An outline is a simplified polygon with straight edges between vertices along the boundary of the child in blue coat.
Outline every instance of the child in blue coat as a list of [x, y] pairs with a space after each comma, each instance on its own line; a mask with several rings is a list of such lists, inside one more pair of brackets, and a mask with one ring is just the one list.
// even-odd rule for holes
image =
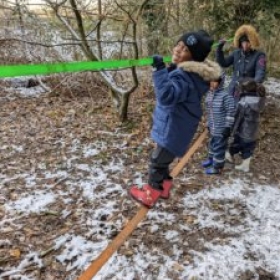
[[208, 126], [210, 134], [209, 150], [208, 155], [208, 159], [203, 162], [202, 167], [207, 168], [205, 171], [206, 174], [220, 174], [224, 166], [225, 162], [225, 155], [228, 141], [234, 121], [235, 109], [235, 102], [234, 98], [224, 87], [224, 83], [225, 77], [223, 72], [223, 74], [218, 81], [214, 81], [210, 83], [210, 89], [207, 94], [205, 102], [206, 103]]
[[151, 155], [149, 169], [149, 182], [140, 189], [136, 186], [132, 186], [130, 190], [130, 195], [139, 202], [148, 207], [153, 207], [159, 198], [168, 198], [170, 189], [172, 185], [172, 179], [169, 175], [169, 164], [177, 157], [182, 157], [186, 151], [196, 131], [202, 115], [201, 101], [202, 97], [209, 89], [209, 82], [218, 79], [221, 75], [221, 69], [217, 63], [205, 60], [210, 52], [213, 41], [206, 31], [200, 30], [201, 31], [187, 33], [180, 37], [173, 50], [172, 57], [172, 64], [170, 68], [166, 68], [162, 57], [157, 55], [153, 56], [153, 80], [155, 89], [156, 101], [156, 105], [153, 116], [153, 125], [151, 133], [152, 138], [157, 144], [157, 146]]

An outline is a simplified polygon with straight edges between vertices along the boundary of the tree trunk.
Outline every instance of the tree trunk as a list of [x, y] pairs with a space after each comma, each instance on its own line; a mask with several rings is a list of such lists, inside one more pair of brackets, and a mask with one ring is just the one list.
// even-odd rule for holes
[[121, 122], [125, 122], [128, 118], [128, 109], [129, 101], [131, 93], [126, 93], [122, 95], [121, 104], [120, 103], [119, 114], [119, 118]]
[[112, 89], [110, 89], [109, 92], [113, 103], [115, 108], [118, 115], [118, 117], [121, 122], [125, 122], [128, 118], [128, 110], [129, 100], [132, 92], [120, 93], [117, 92]]

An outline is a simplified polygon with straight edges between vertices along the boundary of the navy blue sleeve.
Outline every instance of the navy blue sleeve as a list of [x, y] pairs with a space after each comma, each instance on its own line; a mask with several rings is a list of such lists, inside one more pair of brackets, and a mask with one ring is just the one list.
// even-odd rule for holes
[[156, 98], [159, 103], [163, 105], [173, 105], [177, 103], [181, 102], [185, 100], [188, 94], [189, 90], [189, 84], [185, 75], [183, 71], [179, 69], [173, 71], [169, 74], [167, 68], [161, 70], [153, 72], [153, 79], [155, 90]]
[[227, 57], [224, 56], [224, 51], [222, 49], [218, 48], [216, 52], [216, 60], [219, 64], [220, 66], [225, 68], [230, 66], [233, 65], [234, 61], [234, 52], [233, 52]]

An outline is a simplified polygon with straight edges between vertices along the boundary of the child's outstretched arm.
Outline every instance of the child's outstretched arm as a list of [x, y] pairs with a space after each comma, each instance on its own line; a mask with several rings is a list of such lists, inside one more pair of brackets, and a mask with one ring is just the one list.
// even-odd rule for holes
[[188, 82], [187, 80], [179, 71], [169, 76], [167, 69], [163, 69], [162, 71], [156, 72], [153, 73], [153, 77], [155, 88], [156, 97], [158, 101], [159, 102], [163, 105], [173, 105], [180, 102], [184, 101], [186, 99], [188, 92]]
[[164, 64], [161, 56], [155, 55], [153, 58], [153, 63], [152, 65], [154, 69], [153, 75], [153, 79], [154, 83], [156, 97], [158, 102], [159, 102], [163, 105], [172, 105], [185, 100], [188, 93], [188, 81], [186, 77], [182, 71], [173, 72], [169, 75], [168, 71]]

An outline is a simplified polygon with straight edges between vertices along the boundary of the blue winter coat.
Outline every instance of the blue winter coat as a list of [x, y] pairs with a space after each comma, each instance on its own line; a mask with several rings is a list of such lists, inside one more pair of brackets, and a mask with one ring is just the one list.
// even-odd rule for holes
[[224, 81], [222, 81], [217, 89], [213, 91], [209, 90], [205, 100], [207, 112], [207, 117], [208, 125], [210, 132], [211, 136], [221, 136], [226, 127], [232, 128], [234, 122], [235, 108], [235, 102], [233, 96], [228, 93], [224, 88]]
[[204, 63], [191, 61], [180, 64], [177, 69], [169, 73], [166, 68], [153, 73], [153, 78], [156, 97], [156, 105], [153, 116], [153, 125], [151, 135], [154, 141], [159, 145], [165, 148], [178, 157], [183, 156], [187, 149], [196, 131], [202, 115], [201, 102], [202, 96], [209, 90], [209, 81], [218, 79], [221, 74], [221, 68], [215, 62], [205, 61]]
[[227, 57], [225, 57], [221, 46], [217, 48], [216, 55], [217, 62], [223, 67], [228, 67], [233, 65], [233, 70], [232, 79], [229, 86], [228, 90], [229, 94], [236, 95], [236, 88], [237, 82], [241, 79], [245, 77], [249, 77], [253, 78], [257, 83], [261, 83], [264, 81], [266, 72], [266, 58], [264, 53], [260, 51], [254, 50], [245, 53], [240, 49], [235, 50]]

